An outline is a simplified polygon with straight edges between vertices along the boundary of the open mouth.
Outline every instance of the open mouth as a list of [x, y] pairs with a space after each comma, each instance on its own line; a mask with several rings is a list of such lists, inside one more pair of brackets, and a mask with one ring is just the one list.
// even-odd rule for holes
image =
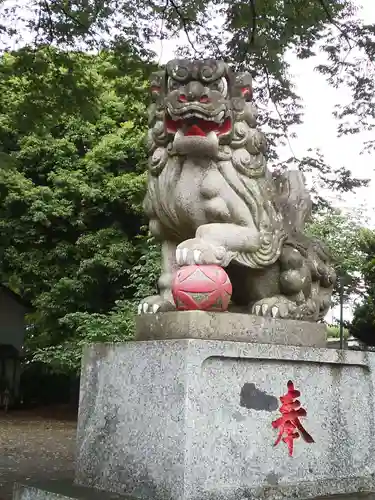
[[232, 128], [232, 123], [230, 118], [224, 116], [223, 112], [211, 119], [200, 114], [196, 113], [191, 113], [178, 117], [173, 117], [167, 111], [165, 118], [165, 126], [168, 133], [175, 134], [178, 130], [182, 131], [185, 136], [200, 136], [204, 137], [213, 132], [219, 136], [228, 134]]

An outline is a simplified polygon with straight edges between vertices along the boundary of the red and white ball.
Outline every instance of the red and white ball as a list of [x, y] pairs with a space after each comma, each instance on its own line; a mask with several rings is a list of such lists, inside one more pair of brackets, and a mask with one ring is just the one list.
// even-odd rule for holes
[[232, 292], [232, 286], [228, 276], [224, 269], [217, 265], [190, 265], [182, 267], [176, 272], [172, 286], [172, 292], [177, 310], [183, 311], [190, 310], [215, 311], [226, 311], [229, 304]]

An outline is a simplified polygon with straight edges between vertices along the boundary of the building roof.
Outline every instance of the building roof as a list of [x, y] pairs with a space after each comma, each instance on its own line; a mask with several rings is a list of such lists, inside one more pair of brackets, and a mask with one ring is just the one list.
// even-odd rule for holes
[[27, 301], [25, 300], [19, 295], [4, 285], [0, 284], [0, 288], [4, 293], [10, 297], [19, 304], [25, 308], [29, 310], [33, 309], [32, 308], [31, 304]]

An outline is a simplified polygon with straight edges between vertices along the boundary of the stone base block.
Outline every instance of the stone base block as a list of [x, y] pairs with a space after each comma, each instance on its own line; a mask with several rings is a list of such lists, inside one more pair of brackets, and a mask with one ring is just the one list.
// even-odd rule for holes
[[[374, 489], [375, 455], [374, 369], [375, 354], [371, 353], [260, 344], [195, 340], [169, 340], [93, 346], [85, 351], [83, 365], [78, 435], [76, 480], [79, 484], [131, 495], [136, 498], [158, 500], [233, 500], [251, 498], [310, 498], [322, 495], [342, 494]], [[316, 443], [308, 444], [300, 438], [296, 441], [294, 456], [290, 457], [285, 443], [274, 446], [278, 432], [270, 425], [279, 415], [279, 396], [285, 393], [287, 380], [292, 380], [301, 394], [300, 401], [308, 414], [302, 421]]]
[[[13, 496], [13, 500], [136, 500], [130, 497], [88, 488], [64, 484], [57, 484], [53, 481], [48, 484], [39, 485], [23, 484], [15, 484]], [[360, 489], [363, 482], [354, 481], [354, 484], [348, 486], [346, 494], [327, 496], [317, 496], [313, 500], [375, 500], [375, 492]], [[284, 500], [287, 498], [303, 500], [307, 498], [300, 495], [309, 488], [305, 485], [304, 489], [296, 489], [289, 488], [284, 490], [282, 495], [279, 494], [279, 498]], [[319, 491], [319, 487], [316, 485], [309, 491]], [[272, 488], [270, 488], [268, 498], [273, 497], [272, 492]], [[256, 497], [243, 497], [247, 499]], [[360, 488], [354, 493], [355, 488]], [[337, 487], [332, 489], [337, 490]]]
[[[375, 398], [374, 381], [375, 353], [234, 342], [193, 340], [169, 340], [93, 346], [84, 353], [81, 387], [76, 479], [79, 484], [126, 494], [144, 500], [225, 500], [305, 498], [374, 490], [375, 456]], [[292, 380], [301, 394], [300, 400], [308, 415], [301, 421], [316, 443], [307, 444], [300, 438], [296, 440], [294, 456], [290, 457], [285, 443], [274, 446], [278, 433], [271, 424], [279, 415], [279, 396], [285, 393], [288, 380]]]
[[316, 323], [263, 317], [259, 317], [254, 315], [228, 312], [180, 311], [157, 314], [146, 314], [137, 317], [136, 328], [136, 340], [159, 340], [188, 338], [192, 339], [221, 340], [243, 342], [320, 347], [326, 347], [326, 339], [327, 333], [325, 325]]
[[73, 485], [68, 483], [55, 481], [51, 481], [43, 484], [35, 484], [30, 482], [26, 482], [23, 484], [15, 484], [13, 494], [13, 500], [131, 500], [129, 497], [121, 496], [117, 494]]

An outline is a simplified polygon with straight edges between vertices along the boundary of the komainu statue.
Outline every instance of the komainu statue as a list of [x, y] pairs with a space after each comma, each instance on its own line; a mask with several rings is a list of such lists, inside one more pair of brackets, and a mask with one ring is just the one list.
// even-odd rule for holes
[[232, 310], [266, 316], [315, 321], [322, 319], [329, 309], [332, 291], [336, 277], [327, 251], [320, 242], [309, 237], [303, 233], [305, 222], [311, 212], [311, 200], [300, 171], [292, 171], [282, 174], [271, 173], [266, 164], [266, 142], [264, 134], [256, 128], [257, 111], [252, 101], [252, 79], [249, 73], [233, 73], [225, 62], [213, 60], [196, 61], [174, 60], [167, 64], [165, 71], [153, 74], [151, 83], [152, 103], [149, 113], [148, 147], [150, 156], [147, 194], [144, 203], [151, 234], [162, 241], [162, 274], [159, 281], [159, 295], [146, 298], [139, 306], [140, 313], [174, 310], [171, 288], [172, 277], [179, 266], [194, 264], [216, 264], [225, 267], [233, 285]]

